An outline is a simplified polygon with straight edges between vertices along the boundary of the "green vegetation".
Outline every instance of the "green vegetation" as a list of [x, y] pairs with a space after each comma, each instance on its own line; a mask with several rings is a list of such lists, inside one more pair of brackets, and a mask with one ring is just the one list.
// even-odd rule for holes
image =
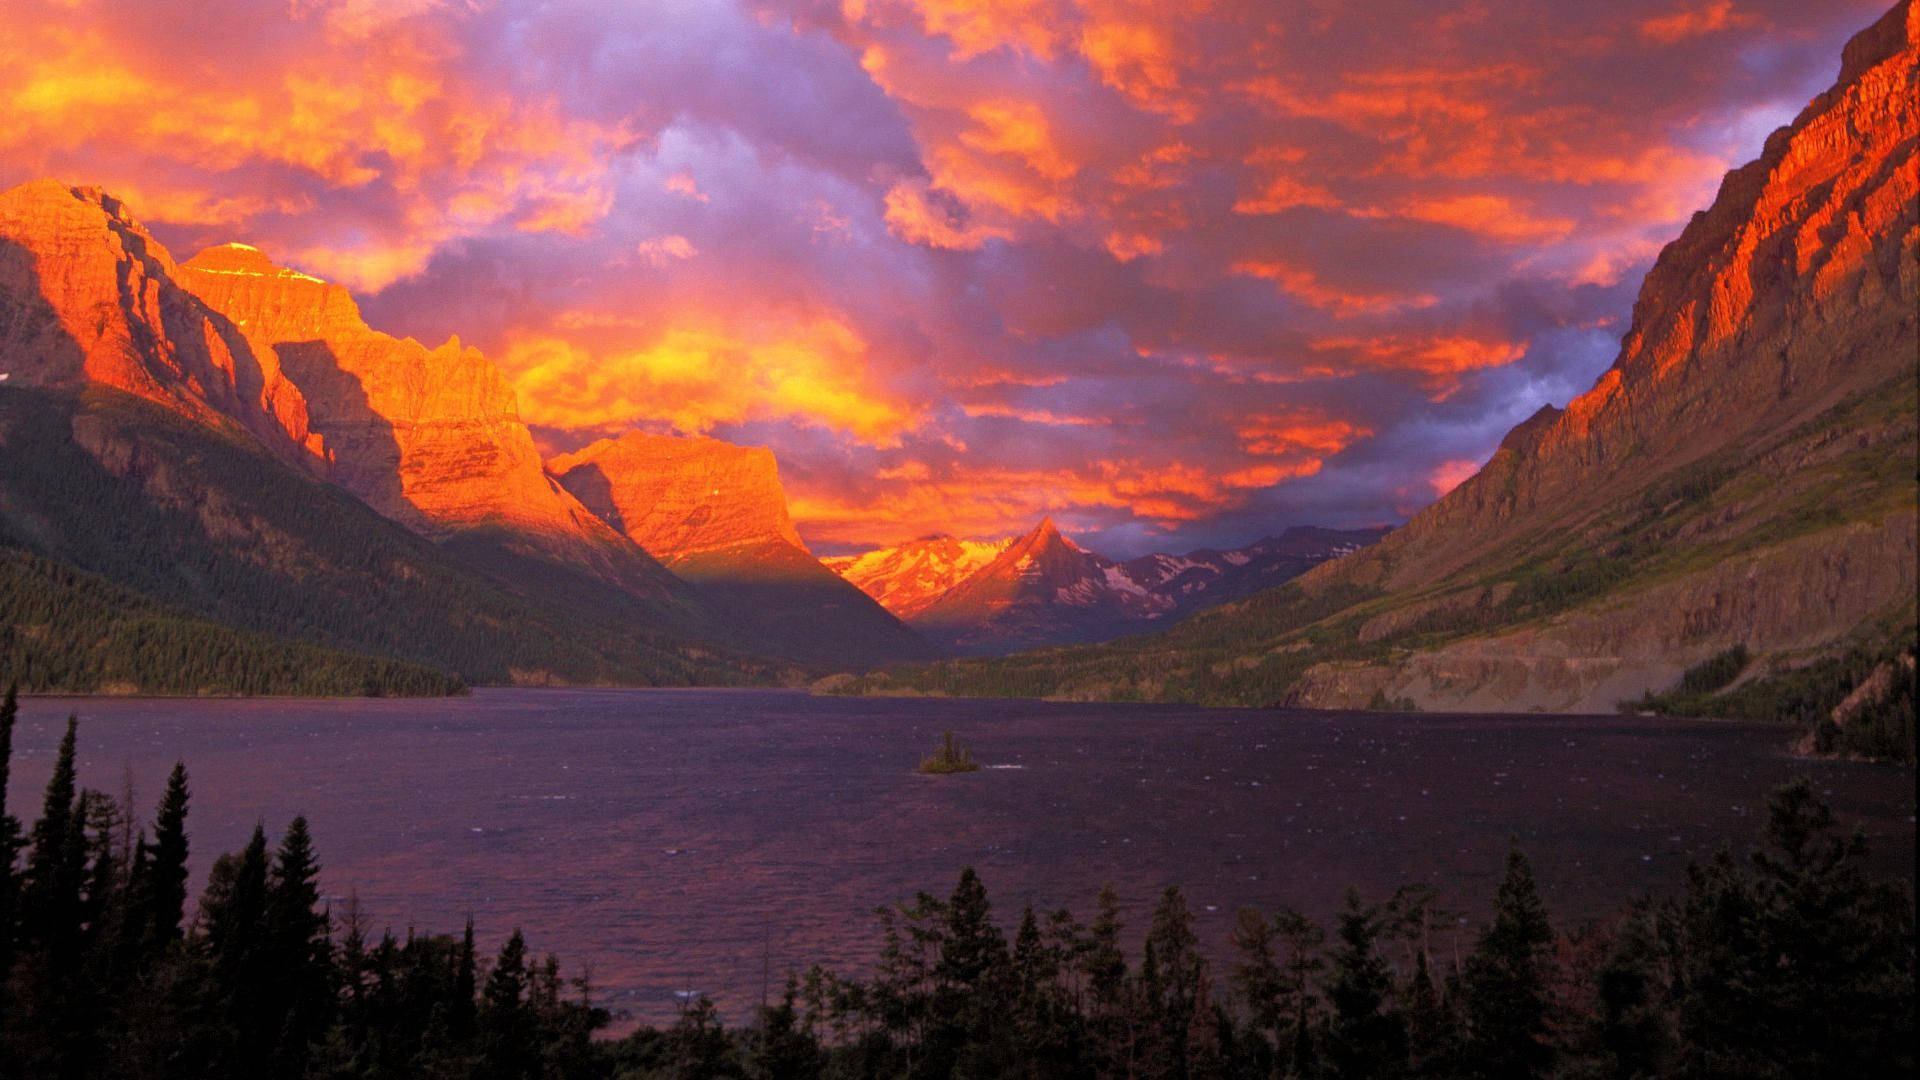
[[1393, 698], [1388, 696], [1384, 690], [1377, 690], [1367, 705], [1367, 710], [1382, 712], [1420, 712], [1418, 704], [1410, 698]]
[[1748, 666], [1750, 657], [1744, 644], [1740, 644], [1707, 659], [1685, 671], [1678, 688], [1680, 693], [1692, 695], [1713, 693], [1725, 687], [1740, 675]]
[[458, 676], [391, 659], [361, 656], [261, 633], [237, 630], [171, 611], [95, 576], [20, 551], [0, 549], [0, 669], [14, 672], [26, 692], [333, 696], [356, 695], [445, 695], [465, 690]]
[[942, 742], [933, 753], [921, 759], [918, 772], [936, 775], [977, 771], [980, 767], [974, 759], [970, 749], [957, 744], [953, 732], [948, 731], [943, 734]]
[[[1914, 763], [1915, 759], [1915, 649], [1909, 644], [1872, 647], [1857, 645], [1838, 655], [1821, 658], [1803, 666], [1771, 672], [1721, 693], [1721, 689], [1748, 665], [1744, 649], [1730, 650], [1688, 670], [1675, 691], [1622, 703], [1624, 710], [1683, 716], [1704, 716], [1785, 725], [1811, 733], [1810, 748], [1817, 753]], [[1835, 723], [1835, 710], [1870, 681], [1873, 685], [1842, 723]]]
[[[10, 552], [8, 579], [65, 575], [118, 586], [145, 610], [231, 629], [230, 642], [299, 641], [347, 654], [391, 658], [395, 670], [418, 667], [456, 674], [469, 684], [532, 681], [642, 685], [728, 684], [778, 680], [786, 669], [662, 635], [695, 633], [697, 626], [667, 598], [651, 604], [563, 565], [508, 550], [506, 544], [479, 534], [438, 546], [385, 519], [343, 491], [309, 478], [268, 455], [247, 437], [203, 427], [124, 394], [96, 389], [81, 395], [0, 388], [0, 442], [5, 442], [6, 468], [0, 471], [0, 552]], [[127, 658], [98, 659], [66, 637], [39, 648], [31, 626], [0, 624], [45, 671], [73, 674], [36, 682], [36, 689], [83, 691], [88, 672], [109, 663], [155, 671], [144, 659], [153, 644], [113, 643]]]
[[[487, 963], [473, 935], [371, 934], [351, 906], [330, 912], [321, 902], [318, 855], [304, 820], [295, 818], [276, 845], [258, 827], [245, 847], [215, 859], [196, 911], [186, 903], [189, 789], [185, 767], [175, 766], [148, 832], [114, 798], [78, 786], [75, 725], [70, 722], [32, 827], [0, 814], [0, 1077], [443, 1078], [450, 1080], [609, 1080], [1023, 1077], [1160, 1080], [1713, 1076], [1771, 1078], [1907, 1075], [1914, 1069], [1914, 907], [1910, 887], [1863, 876], [1864, 840], [1841, 835], [1805, 780], [1779, 790], [1771, 803], [1764, 847], [1743, 861], [1727, 851], [1691, 869], [1682, 895], [1569, 931], [1554, 927], [1523, 853], [1511, 852], [1486, 925], [1467, 929], [1424, 887], [1403, 888], [1378, 905], [1351, 891], [1330, 933], [1292, 909], [1240, 911], [1225, 964], [1205, 954], [1182, 891], [1165, 889], [1134, 952], [1113, 891], [1100, 892], [1092, 921], [1027, 907], [1010, 927], [999, 920], [980, 876], [966, 868], [952, 892], [879, 909], [879, 955], [864, 979], [810, 967], [744, 1027], [727, 1028], [713, 1002], [696, 999], [674, 1025], [596, 1042], [609, 1016], [554, 958], [536, 959], [517, 929]], [[11, 695], [0, 706], [0, 802], [4, 799], [15, 713]]]

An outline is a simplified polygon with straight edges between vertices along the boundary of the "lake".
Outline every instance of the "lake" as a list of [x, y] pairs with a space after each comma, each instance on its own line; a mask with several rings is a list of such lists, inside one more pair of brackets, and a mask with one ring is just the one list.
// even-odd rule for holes
[[[147, 818], [174, 759], [186, 760], [194, 790], [190, 823], [196, 880], [218, 852], [240, 847], [258, 819], [276, 836], [295, 813], [310, 818], [336, 914], [352, 895], [371, 926], [455, 932], [470, 913], [489, 952], [517, 925], [536, 952], [556, 952], [571, 974], [588, 961], [602, 1002], [641, 1019], [668, 1020], [686, 992], [708, 992], [729, 1016], [743, 1015], [786, 970], [819, 961], [855, 974], [879, 948], [872, 908], [926, 890], [945, 895], [964, 865], [979, 869], [1004, 923], [1023, 905], [1068, 906], [1087, 919], [1102, 882], [1117, 887], [1136, 935], [1163, 887], [1180, 884], [1218, 963], [1238, 907], [1291, 905], [1325, 917], [1352, 883], [1376, 900], [1404, 881], [1435, 884], [1453, 910], [1476, 922], [1487, 909], [1511, 841], [1528, 853], [1556, 921], [1607, 915], [1637, 894], [1677, 888], [1687, 863], [1730, 843], [1745, 851], [1764, 825], [1767, 792], [1792, 777], [1808, 774], [1849, 824], [1865, 830], [1883, 873], [1912, 875], [1915, 835], [1912, 769], [1790, 758], [1780, 729], [1642, 718], [1352, 714], [986, 701], [837, 699], [774, 691], [491, 690], [447, 700], [27, 699], [16, 739], [10, 809], [27, 819], [37, 807], [65, 715], [79, 713], [82, 783], [118, 795], [129, 777]], [[926, 778], [914, 766], [949, 728], [988, 766], [978, 773]]]

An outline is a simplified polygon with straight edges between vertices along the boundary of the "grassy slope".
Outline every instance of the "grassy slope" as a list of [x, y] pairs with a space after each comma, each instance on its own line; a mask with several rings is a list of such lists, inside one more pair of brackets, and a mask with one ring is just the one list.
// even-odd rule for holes
[[[563, 590], [548, 578], [568, 571], [500, 557], [480, 569], [386, 520], [344, 493], [273, 460], [243, 437], [209, 430], [124, 395], [102, 390], [74, 396], [9, 388], [0, 394], [0, 546], [55, 560], [141, 595], [159, 608], [247, 631], [426, 665], [476, 682], [541, 681], [638, 684], [730, 683], [787, 676], [781, 669], [652, 632], [662, 616], [640, 600], [580, 581]], [[111, 470], [74, 439], [77, 419], [114, 464]]]
[[[1914, 513], [1915, 404], [1910, 375], [1903, 375], [1759, 446], [1743, 446], [1652, 477], [1636, 502], [1572, 523], [1555, 521], [1436, 583], [1388, 594], [1370, 587], [1336, 583], [1310, 592], [1296, 583], [1189, 619], [1166, 631], [1098, 646], [1037, 651], [1000, 659], [956, 661], [877, 674], [844, 685], [842, 692], [1160, 700], [1222, 705], [1261, 705], [1284, 701], [1310, 666], [1329, 660], [1385, 661], [1412, 651], [1535, 624], [1567, 611], [1601, 606], [1620, 593], [1683, 577], [1729, 558], [1857, 522], [1878, 523], [1892, 513]], [[1890, 597], [1885, 622], [1860, 628], [1862, 639], [1883, 639], [1908, 633], [1913, 623], [1913, 598]]]

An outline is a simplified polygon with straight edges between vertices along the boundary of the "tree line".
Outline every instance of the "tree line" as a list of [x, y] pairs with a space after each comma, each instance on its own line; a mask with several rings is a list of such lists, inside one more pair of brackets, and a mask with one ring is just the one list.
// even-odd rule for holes
[[[1174, 887], [1161, 896], [1136, 949], [1111, 888], [1100, 892], [1091, 921], [1029, 907], [1003, 926], [977, 873], [964, 869], [953, 892], [881, 908], [878, 957], [861, 978], [812, 967], [744, 1024], [729, 1027], [712, 1001], [697, 998], [673, 1025], [596, 1040], [610, 1019], [585, 978], [566, 979], [554, 957], [536, 958], [517, 929], [496, 953], [480, 954], [470, 922], [460, 935], [371, 935], [354, 908], [334, 914], [320, 901], [318, 860], [305, 819], [295, 818], [274, 844], [258, 826], [243, 849], [216, 858], [197, 904], [188, 904], [188, 772], [176, 763], [150, 821], [107, 794], [78, 787], [75, 721], [70, 718], [34, 822], [0, 814], [0, 1077], [305, 1078], [921, 1078], [997, 1077], [1180, 1080], [1299, 1078], [1869, 1077], [1913, 1072], [1914, 909], [1911, 889], [1865, 876], [1863, 839], [1844, 833], [1804, 780], [1775, 793], [1762, 848], [1743, 861], [1727, 851], [1692, 869], [1680, 895], [1564, 932], [1550, 921], [1523, 853], [1510, 852], [1488, 922], [1451, 949], [1431, 890], [1409, 887], [1374, 905], [1353, 892], [1329, 928], [1295, 911], [1241, 911], [1225, 963], [1203, 955], [1184, 896]], [[0, 806], [4, 805], [17, 707], [11, 691], [0, 706]]]

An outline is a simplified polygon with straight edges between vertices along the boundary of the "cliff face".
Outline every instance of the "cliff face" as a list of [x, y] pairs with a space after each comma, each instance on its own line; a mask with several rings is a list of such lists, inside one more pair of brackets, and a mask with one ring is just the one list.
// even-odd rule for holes
[[696, 554], [762, 543], [782, 543], [805, 551], [805, 546], [792, 525], [772, 452], [766, 448], [742, 447], [705, 437], [679, 438], [635, 431], [553, 459], [548, 466], [564, 487], [602, 519], [667, 564]]
[[927, 642], [866, 595], [829, 570], [807, 550], [791, 521], [773, 453], [765, 448], [743, 447], [708, 438], [681, 438], [632, 432], [550, 460], [549, 467], [562, 485], [601, 518], [699, 590], [700, 594], [738, 633], [770, 644], [783, 655], [829, 668], [859, 668], [934, 655]]
[[259, 355], [272, 356], [306, 398], [310, 441], [330, 478], [386, 515], [431, 536], [493, 523], [542, 534], [588, 538], [600, 531], [592, 517], [544, 474], [539, 453], [518, 414], [516, 396], [500, 371], [480, 353], [453, 340], [435, 349], [369, 329], [347, 289], [277, 265], [253, 247], [231, 244], [204, 251], [180, 267], [180, 281], [211, 308], [228, 318]]
[[314, 448], [305, 396], [286, 376], [272, 350], [256, 351], [237, 328], [178, 285], [179, 269], [164, 248], [113, 198], [95, 189], [69, 187], [53, 181], [35, 181], [0, 193], [0, 366], [13, 386], [73, 389], [92, 384], [126, 391], [208, 424], [236, 422], [285, 458], [297, 458], [299, 447]]
[[1396, 664], [1332, 662], [1309, 671], [1291, 699], [1320, 706], [1365, 703], [1374, 692], [1435, 707], [1596, 709], [1670, 685], [1689, 663], [1738, 644], [1782, 661], [1911, 619], [1915, 560], [1914, 457], [1920, 287], [1920, 14], [1903, 2], [1847, 46], [1838, 83], [1768, 140], [1760, 159], [1728, 174], [1712, 207], [1697, 215], [1646, 276], [1616, 364], [1563, 411], [1547, 409], [1513, 432], [1486, 467], [1363, 558], [1303, 579], [1311, 587], [1363, 584], [1418, 599], [1372, 617], [1371, 632], [1384, 637], [1391, 622], [1497, 610], [1496, 597], [1456, 584], [1475, 571], [1548, 571], [1564, 580], [1586, 566], [1611, 565], [1627, 580], [1600, 598], [1509, 629], [1415, 652]]
[[1654, 477], [1729, 448], [1757, 444], [1905, 371], [1915, 364], [1915, 312], [1920, 276], [1914, 253], [1920, 232], [1916, 55], [1920, 21], [1910, 3], [1901, 3], [1847, 46], [1838, 84], [1809, 103], [1792, 125], [1771, 135], [1759, 159], [1727, 175], [1711, 208], [1699, 213], [1662, 253], [1643, 283], [1619, 357], [1593, 388], [1561, 410], [1547, 409], [1516, 429], [1489, 464], [1382, 544], [1372, 565], [1342, 568], [1345, 575], [1372, 573], [1379, 586], [1404, 588], [1432, 582], [1538, 529], [1628, 497]]
[[858, 555], [827, 558], [821, 561], [902, 619], [911, 619], [971, 575], [988, 565], [1014, 541], [1014, 537], [995, 542], [966, 541], [943, 535], [924, 538], [893, 547], [873, 550]]
[[1920, 108], [1920, 18], [1905, 0], [1847, 45], [1837, 83], [1767, 141], [1760, 159], [1728, 174], [1712, 206], [1694, 217], [1646, 276], [1615, 364], [1564, 411], [1547, 407], [1514, 429], [1480, 472], [1374, 547], [1303, 574], [1293, 585], [1198, 615], [1164, 633], [1099, 648], [895, 675], [871, 688], [995, 694], [1010, 688], [1056, 696], [1169, 698], [1227, 704], [1350, 707], [1409, 702], [1429, 709], [1611, 711], [1619, 702], [1669, 690], [1689, 666], [1741, 645], [1754, 660], [1742, 679], [1758, 678], [1857, 646], [1878, 650], [1892, 637], [1910, 641], [1915, 623], [1916, 453], [1920, 451]]

